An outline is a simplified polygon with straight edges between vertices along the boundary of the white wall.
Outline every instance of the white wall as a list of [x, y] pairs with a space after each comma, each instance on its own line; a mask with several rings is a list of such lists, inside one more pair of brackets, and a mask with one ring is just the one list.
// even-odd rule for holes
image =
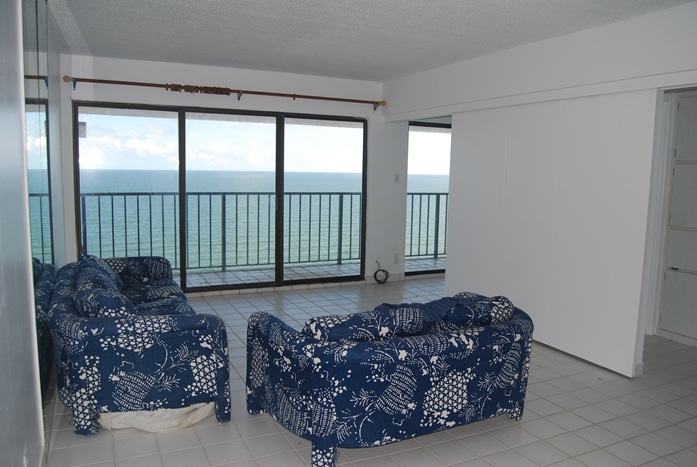
[[[404, 276], [404, 266], [407, 180], [408, 158], [407, 160], [409, 122], [386, 123], [372, 120], [369, 130], [368, 172], [368, 203], [366, 217], [366, 279], [370, 282], [375, 282], [374, 274], [377, 269], [376, 261], [380, 263], [381, 268], [388, 270], [390, 274], [389, 281], [402, 280]], [[398, 258], [397, 263], [393, 260], [396, 254]]]
[[423, 72], [384, 84], [384, 95], [387, 105], [382, 112], [389, 121], [434, 117], [472, 110], [626, 91], [676, 86], [697, 82], [697, 54], [693, 51], [697, 40], [697, 2], [601, 27], [590, 29], [548, 40], [526, 45], [444, 67]]
[[386, 120], [395, 121], [452, 114], [451, 197], [446, 293], [468, 290], [507, 295], [534, 317], [536, 339], [631, 377], [642, 371], [641, 350], [650, 300], [642, 300], [646, 287], [657, 287], [645, 266], [655, 268], [656, 235], [647, 236], [647, 221], [661, 218], [649, 211], [654, 127], [659, 89], [697, 85], [697, 27], [697, 2], [614, 24], [524, 46], [385, 83]]
[[634, 348], [643, 343], [637, 335], [651, 166], [654, 94], [648, 91], [534, 104], [453, 115], [453, 159], [450, 172], [460, 174], [450, 188], [453, 213], [449, 222], [449, 244], [459, 246], [448, 250], [446, 293], [469, 290], [489, 295], [506, 295], [534, 318], [536, 339], [629, 376], [635, 374]]
[[[407, 124], [384, 125], [381, 108], [374, 110], [372, 105], [244, 95], [238, 102], [237, 95], [225, 96], [176, 93], [157, 88], [150, 88], [81, 83], [73, 91], [71, 83], [62, 83], [62, 114], [63, 142], [62, 175], [63, 187], [64, 253], [56, 256], [71, 261], [77, 257], [73, 197], [72, 101], [118, 102], [284, 112], [361, 117], [368, 120], [368, 157], [366, 275], [371, 280], [377, 260], [397, 278], [403, 275], [404, 230], [406, 202], [407, 138]], [[167, 63], [134, 61], [78, 56], [63, 56], [61, 62], [63, 76], [146, 82], [217, 86], [249, 90], [339, 97], [379, 101], [382, 95], [381, 83], [291, 74]], [[401, 184], [394, 184], [394, 174], [399, 172]], [[400, 255], [399, 265], [393, 263], [394, 252]]]

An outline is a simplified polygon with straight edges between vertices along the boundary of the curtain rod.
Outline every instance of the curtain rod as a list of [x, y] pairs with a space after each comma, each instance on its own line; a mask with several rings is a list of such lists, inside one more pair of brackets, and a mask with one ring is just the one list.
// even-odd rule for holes
[[306, 99], [363, 104], [368, 104], [373, 105], [374, 110], [381, 106], [386, 106], [386, 100], [377, 101], [334, 97], [286, 93], [233, 89], [225, 87], [171, 84], [168, 84], [114, 80], [72, 77], [65, 75], [62, 80], [67, 83], [72, 81], [74, 90], [77, 83], [81, 82], [99, 84], [134, 86], [158, 88], [162, 88], [168, 91], [222, 95], [228, 95], [236, 94], [239, 101], [243, 95], [254, 95], [272, 97], [282, 97], [295, 99]]

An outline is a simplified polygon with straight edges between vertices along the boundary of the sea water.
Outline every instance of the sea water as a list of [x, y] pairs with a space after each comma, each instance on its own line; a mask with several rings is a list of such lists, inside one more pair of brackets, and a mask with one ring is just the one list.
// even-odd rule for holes
[[[160, 254], [169, 258], [177, 266], [179, 262], [178, 201], [179, 172], [164, 170], [83, 170], [78, 174], [81, 197], [82, 242], [87, 244], [87, 253], [105, 256], [117, 256], [127, 254]], [[187, 171], [185, 182], [189, 201], [187, 234], [190, 266], [204, 268], [230, 261], [234, 265], [272, 262], [274, 253], [273, 214], [275, 176], [273, 172], [209, 171]], [[287, 205], [292, 205], [292, 213], [286, 205], [286, 220], [294, 218], [297, 224], [285, 225], [286, 261], [295, 262], [336, 259], [337, 254], [350, 259], [359, 255], [362, 175], [355, 173], [286, 172], [283, 179]], [[50, 258], [50, 228], [47, 197], [30, 196], [33, 254], [43, 259]], [[407, 190], [411, 193], [448, 193], [448, 175], [409, 175]], [[333, 210], [337, 210], [339, 193], [355, 195], [343, 196], [345, 217], [351, 221], [344, 220], [342, 235], [343, 253], [338, 253], [332, 242], [338, 236], [336, 219], [322, 227], [320, 216], [331, 217]], [[219, 217], [221, 194], [246, 194], [233, 197], [235, 205], [234, 231], [223, 233], [222, 224], [230, 225]], [[29, 169], [29, 194], [47, 194], [46, 171]], [[129, 197], [101, 197], [98, 202], [95, 194], [150, 194], [148, 204], [141, 204], [137, 195]], [[433, 242], [427, 231], [422, 242]]]

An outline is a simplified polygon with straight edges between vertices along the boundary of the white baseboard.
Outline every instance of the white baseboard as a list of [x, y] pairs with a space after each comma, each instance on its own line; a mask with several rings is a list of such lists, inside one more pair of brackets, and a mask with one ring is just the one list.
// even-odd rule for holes
[[693, 347], [697, 347], [697, 339], [673, 333], [672, 332], [660, 329], [656, 329], [655, 335], [677, 342], [683, 344]]

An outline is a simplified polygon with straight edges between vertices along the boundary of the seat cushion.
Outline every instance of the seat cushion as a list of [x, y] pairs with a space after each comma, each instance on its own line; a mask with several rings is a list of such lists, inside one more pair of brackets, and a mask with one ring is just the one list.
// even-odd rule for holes
[[457, 304], [445, 313], [442, 320], [434, 323], [430, 332], [437, 332], [470, 327], [475, 326], [485, 326], [498, 324], [509, 320], [513, 314], [514, 307], [511, 301], [507, 298], [503, 296], [488, 297], [474, 293], [468, 292], [464, 292], [454, 295]]
[[191, 314], [196, 314], [193, 309], [184, 298], [172, 296], [153, 301], [142, 303], [138, 303], [136, 306], [138, 315], [142, 316], [147, 315], [168, 315]]
[[104, 288], [95, 287], [91, 288], [82, 288], [77, 290], [74, 297], [75, 303], [78, 310], [84, 317], [89, 317], [93, 318], [102, 317], [123, 317], [132, 316], [137, 314], [137, 310], [134, 304], [119, 292], [111, 288]]
[[133, 302], [123, 295], [120, 291], [122, 285], [119, 277], [108, 264], [101, 259], [91, 256], [86, 256], [78, 261], [75, 285], [76, 289], [74, 299], [78, 312], [82, 317], [122, 317], [135, 315], [137, 310]]
[[152, 283], [148, 284], [143, 284], [131, 283], [125, 284], [121, 292], [137, 305], [160, 301], [164, 299], [175, 298], [186, 300], [186, 296], [178, 285], [174, 281], [170, 280], [169, 282], [163, 285], [157, 285]]

